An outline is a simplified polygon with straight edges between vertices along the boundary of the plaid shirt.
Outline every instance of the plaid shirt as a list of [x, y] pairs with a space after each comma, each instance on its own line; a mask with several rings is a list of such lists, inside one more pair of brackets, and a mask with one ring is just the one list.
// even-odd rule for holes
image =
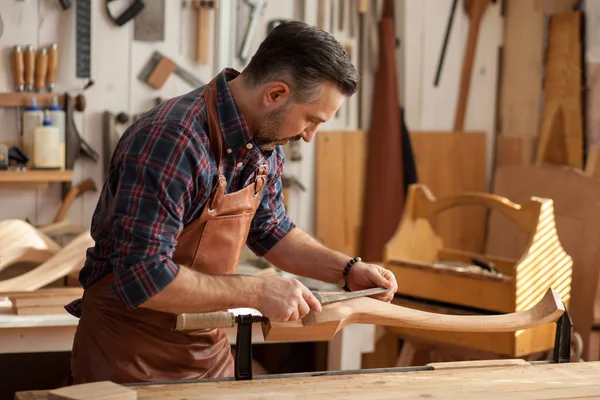
[[[144, 114], [124, 132], [113, 154], [107, 178], [104, 184], [92, 219], [91, 233], [96, 245], [87, 250], [87, 258], [79, 276], [80, 283], [86, 288], [114, 270], [115, 280], [111, 288], [127, 309], [132, 310], [156, 294], [174, 279], [180, 267], [171, 260], [178, 236], [184, 227], [200, 216], [218, 175], [208, 136], [207, 112], [202, 87], [189, 93], [169, 100]], [[217, 77], [217, 104], [224, 141], [223, 171], [228, 183], [227, 193], [239, 190], [253, 182], [255, 171], [266, 162], [269, 169], [260, 204], [252, 223], [246, 244], [257, 256], [262, 256], [295, 226], [286, 215], [283, 204], [281, 176], [285, 158], [281, 148], [263, 153], [254, 143], [244, 117], [239, 112], [226, 82], [240, 73], [231, 69], [224, 69]], [[81, 298], [66, 305], [65, 309], [77, 318], [81, 315]]]

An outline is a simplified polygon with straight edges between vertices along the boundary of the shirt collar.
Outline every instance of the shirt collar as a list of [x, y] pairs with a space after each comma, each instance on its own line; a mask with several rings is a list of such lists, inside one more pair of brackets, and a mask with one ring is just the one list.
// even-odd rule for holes
[[251, 133], [246, 120], [236, 104], [227, 82], [236, 77], [241, 73], [231, 68], [224, 68], [216, 77], [216, 101], [219, 117], [219, 121], [225, 142], [232, 151], [237, 152], [241, 146], [253, 141]]

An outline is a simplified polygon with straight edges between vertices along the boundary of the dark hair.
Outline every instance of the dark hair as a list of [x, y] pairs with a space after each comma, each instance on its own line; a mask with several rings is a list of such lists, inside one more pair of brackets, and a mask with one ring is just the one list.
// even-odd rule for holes
[[317, 27], [298, 21], [290, 21], [279, 25], [270, 32], [261, 44], [242, 73], [249, 86], [254, 86], [274, 80], [282, 80], [290, 86], [293, 99], [300, 103], [308, 103], [313, 98], [321, 84], [327, 81], [334, 85], [344, 95], [349, 97], [358, 90], [360, 79], [358, 72], [352, 63], [350, 57], [333, 35]]

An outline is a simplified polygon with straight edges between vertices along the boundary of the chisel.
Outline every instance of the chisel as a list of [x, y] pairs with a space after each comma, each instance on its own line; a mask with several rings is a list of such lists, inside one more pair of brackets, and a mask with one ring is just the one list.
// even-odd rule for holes
[[35, 88], [37, 92], [41, 92], [45, 88], [48, 69], [48, 56], [46, 48], [41, 48], [38, 52], [36, 56], [35, 79]]
[[[14, 86], [17, 92], [23, 92], [25, 89], [24, 66], [24, 57], [23, 52], [21, 46], [17, 45], [13, 49], [12, 65], [14, 82]], [[17, 131], [19, 136], [23, 135], [22, 134], [22, 107], [20, 106], [16, 108], [17, 112]]]
[[58, 50], [57, 45], [58, 44], [54, 43], [49, 46], [48, 51], [48, 57], [47, 61], [48, 65], [47, 72], [47, 77], [46, 81], [47, 85], [47, 89], [50, 93], [54, 90], [56, 83], [56, 76], [58, 64]]
[[[233, 313], [229, 311], [217, 311], [219, 312], [197, 313], [182, 313], [177, 316], [176, 330], [180, 331], [187, 330], [203, 329], [228, 328], [235, 326], [239, 318]], [[370, 296], [386, 292], [390, 290], [385, 288], [374, 288], [350, 292], [342, 292], [324, 295], [314, 292], [313, 293], [319, 302], [324, 305], [351, 299]], [[269, 318], [259, 315], [252, 315], [253, 322], [267, 322]]]
[[25, 91], [29, 92], [34, 91], [35, 75], [35, 65], [36, 55], [34, 46], [28, 45], [25, 50], [24, 55], [24, 69]]

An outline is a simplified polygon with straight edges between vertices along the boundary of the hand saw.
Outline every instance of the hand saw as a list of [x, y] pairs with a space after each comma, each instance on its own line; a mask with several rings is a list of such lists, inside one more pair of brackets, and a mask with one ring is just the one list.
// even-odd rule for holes
[[[233, 327], [239, 321], [234, 313], [229, 311], [223, 311], [221, 312], [197, 313], [186, 313], [178, 314], [176, 330], [186, 330], [188, 326], [193, 326], [193, 329], [204, 329], [227, 328]], [[361, 297], [369, 296], [386, 292], [391, 289], [381, 288], [372, 288], [351, 292], [338, 292], [326, 295], [322, 295], [314, 291], [312, 292], [320, 303], [324, 305]], [[270, 320], [262, 315], [253, 315], [253, 322], [267, 322]]]

